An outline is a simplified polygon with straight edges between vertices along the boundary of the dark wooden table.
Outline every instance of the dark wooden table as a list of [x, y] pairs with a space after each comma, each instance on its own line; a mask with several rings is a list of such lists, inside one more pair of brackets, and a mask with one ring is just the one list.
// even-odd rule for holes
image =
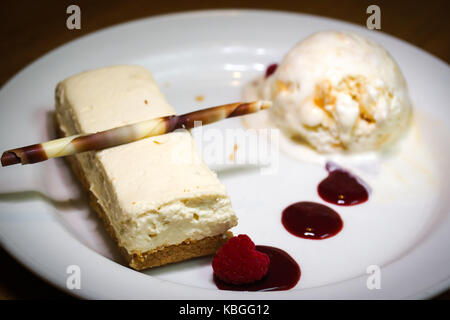
[[[366, 9], [370, 4], [377, 4], [381, 9], [381, 31], [405, 40], [427, 51], [448, 63], [450, 59], [450, 25], [448, 17], [450, 10], [450, 0], [411, 1], [407, 0], [386, 1], [366, 0], [323, 0], [269, 1], [263, 0], [257, 1], [235, 0], [220, 1], [204, 0], [150, 0], [125, 1], [111, 0], [85, 0], [81, 1], [71, 0], [43, 0], [37, 1], [15, 0], [1, 0], [0, 5], [0, 86], [4, 84], [17, 72], [40, 56], [69, 41], [91, 32], [125, 21], [161, 14], [191, 10], [219, 8], [252, 8], [281, 10], [326, 16], [351, 22], [364, 26], [367, 18]], [[4, 250], [0, 249], [0, 299], [65, 299], [70, 297], [49, 285], [28, 271], [7, 254]], [[67, 30], [66, 25], [66, 8], [72, 4], [77, 4], [81, 9], [82, 25], [81, 30]], [[450, 290], [436, 298], [440, 299], [450, 299]]]

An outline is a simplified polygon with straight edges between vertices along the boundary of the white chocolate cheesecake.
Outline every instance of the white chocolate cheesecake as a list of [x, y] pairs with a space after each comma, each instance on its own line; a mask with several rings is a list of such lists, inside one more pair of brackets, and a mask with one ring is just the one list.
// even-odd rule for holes
[[[227, 231], [238, 223], [224, 186], [217, 177], [203, 162], [195, 147], [194, 142], [189, 132], [174, 132], [95, 152], [86, 152], [70, 157], [70, 161], [75, 171], [91, 194], [92, 205], [105, 221], [109, 229], [131, 266], [137, 270], [214, 253], [227, 239]], [[174, 114], [174, 110], [167, 102], [148, 71], [139, 66], [113, 66], [85, 72], [69, 78], [58, 84], [56, 91], [56, 119], [59, 131], [66, 136], [82, 133], [91, 133], [152, 118]]]

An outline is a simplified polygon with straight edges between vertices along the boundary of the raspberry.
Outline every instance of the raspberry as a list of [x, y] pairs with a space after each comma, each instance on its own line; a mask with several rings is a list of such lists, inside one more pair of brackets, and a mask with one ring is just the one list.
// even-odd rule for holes
[[256, 250], [255, 245], [247, 235], [239, 235], [228, 240], [218, 251], [213, 260], [212, 265], [215, 275], [221, 280], [227, 283], [236, 284], [247, 284], [259, 280], [267, 273], [270, 261], [269, 256]]

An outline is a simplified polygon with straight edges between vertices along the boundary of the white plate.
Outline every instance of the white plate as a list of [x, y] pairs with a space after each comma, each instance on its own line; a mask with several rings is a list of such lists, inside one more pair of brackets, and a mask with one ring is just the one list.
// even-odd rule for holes
[[[423, 114], [418, 120], [418, 127], [430, 155], [435, 155], [422, 175], [405, 160], [404, 170], [391, 175], [381, 187], [375, 187], [368, 203], [352, 207], [332, 207], [340, 213], [344, 221], [344, 229], [335, 237], [320, 241], [305, 240], [292, 236], [283, 229], [280, 222], [281, 210], [292, 202], [307, 200], [321, 202], [315, 191], [317, 184], [326, 174], [322, 166], [296, 161], [282, 154], [279, 159], [280, 166], [277, 174], [264, 176], [253, 170], [219, 170], [218, 175], [227, 186], [240, 222], [234, 233], [248, 233], [257, 244], [273, 245], [288, 251], [300, 264], [302, 276], [297, 286], [290, 291], [268, 292], [233, 292], [216, 290], [211, 278], [210, 258], [204, 258], [139, 273], [121, 265], [115, 246], [105, 233], [100, 222], [88, 208], [84, 198], [61, 160], [26, 166], [17, 166], [0, 169], [0, 232], [2, 245], [25, 266], [54, 285], [72, 294], [86, 298], [207, 299], [392, 298], [426, 298], [450, 286], [450, 227], [448, 185], [449, 177], [449, 112], [448, 108], [450, 75], [446, 64], [417, 48], [381, 33], [338, 21], [311, 16], [267, 11], [221, 10], [194, 12], [157, 17], [131, 22], [88, 35], [54, 50], [24, 69], [6, 84], [0, 92], [1, 117], [0, 134], [0, 150], [37, 142], [47, 138], [50, 131], [54, 89], [57, 82], [71, 75], [87, 69], [116, 64], [140, 64], [150, 69], [170, 102], [180, 114], [195, 108], [240, 100], [242, 85], [262, 72], [267, 64], [278, 61], [292, 45], [313, 32], [326, 29], [353, 30], [373, 38], [387, 48], [398, 62], [406, 77], [417, 114]], [[81, 270], [81, 290], [68, 290], [66, 286], [68, 265], [78, 265]], [[368, 265], [381, 266], [381, 289], [369, 290], [366, 285]], [[242, 124], [236, 119], [217, 124], [217, 128], [238, 127]], [[195, 100], [196, 95], [203, 95], [206, 99], [200, 103]]]

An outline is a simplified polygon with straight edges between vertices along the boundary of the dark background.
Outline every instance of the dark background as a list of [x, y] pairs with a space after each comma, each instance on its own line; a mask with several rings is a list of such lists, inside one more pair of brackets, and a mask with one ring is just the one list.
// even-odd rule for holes
[[[325, 16], [346, 21], [365, 26], [367, 17], [366, 8], [372, 4], [377, 4], [381, 9], [381, 31], [405, 40], [427, 51], [448, 63], [450, 59], [450, 20], [448, 16], [450, 9], [450, 0], [424, 0], [420, 1], [404, 0], [379, 1], [373, 0], [303, 0], [287, 1], [279, 0], [273, 1], [261, 0], [257, 1], [235, 0], [222, 1], [204, 0], [126, 0], [85, 0], [79, 1], [51, 0], [0, 0], [0, 86], [4, 85], [13, 75], [40, 56], [65, 43], [86, 34], [118, 23], [155, 15], [191, 10], [222, 8], [251, 8], [281, 10]], [[24, 268], [0, 248], [0, 299], [64, 299], [70, 297], [47, 284]], [[71, 4], [77, 4], [81, 9], [81, 30], [67, 30], [66, 25], [66, 8]], [[450, 290], [436, 298], [450, 300]]]

